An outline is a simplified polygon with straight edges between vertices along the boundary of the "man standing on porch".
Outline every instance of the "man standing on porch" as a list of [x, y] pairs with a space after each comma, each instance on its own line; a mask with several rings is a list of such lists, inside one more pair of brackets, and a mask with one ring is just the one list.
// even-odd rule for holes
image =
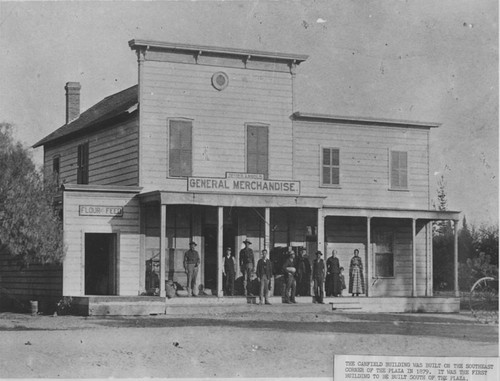
[[321, 251], [316, 251], [316, 258], [313, 263], [313, 272], [314, 292], [313, 303], [324, 304], [323, 297], [324, 299], [324, 291], [325, 269], [325, 265], [321, 255], [323, 255]]
[[193, 240], [189, 244], [190, 249], [184, 253], [184, 268], [187, 275], [187, 287], [188, 297], [192, 296], [190, 295], [197, 296], [198, 294], [198, 290], [196, 286], [197, 277], [200, 261], [200, 257], [198, 253], [195, 249], [197, 245]]
[[272, 275], [272, 263], [267, 257], [267, 251], [265, 248], [262, 252], [262, 258], [258, 260], [257, 269], [257, 276], [260, 281], [260, 293], [259, 304], [262, 304], [264, 299], [266, 305], [270, 305], [269, 298], [269, 288]]
[[255, 260], [253, 250], [248, 246], [252, 244], [248, 239], [244, 239], [246, 240], [242, 242], [245, 244], [245, 248], [242, 249], [239, 254], [239, 261], [240, 267], [243, 277], [243, 284], [245, 296], [253, 296], [248, 290], [248, 286], [251, 281], [251, 274], [255, 266]]

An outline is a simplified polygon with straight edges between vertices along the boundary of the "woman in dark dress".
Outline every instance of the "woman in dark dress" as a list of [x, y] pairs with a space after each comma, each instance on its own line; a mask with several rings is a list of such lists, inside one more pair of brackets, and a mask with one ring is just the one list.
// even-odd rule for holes
[[359, 256], [359, 250], [355, 248], [353, 258], [351, 259], [349, 271], [349, 292], [353, 296], [357, 296], [364, 293], [364, 285], [363, 266], [361, 258]]
[[336, 297], [340, 295], [342, 290], [340, 275], [340, 265], [339, 260], [336, 255], [336, 250], [332, 250], [332, 256], [328, 258], [326, 265], [327, 267], [327, 287], [326, 296], [332, 296]]

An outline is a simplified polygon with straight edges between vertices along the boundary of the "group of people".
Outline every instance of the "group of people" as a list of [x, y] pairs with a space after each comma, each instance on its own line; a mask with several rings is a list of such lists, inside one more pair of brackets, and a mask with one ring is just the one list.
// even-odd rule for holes
[[[342, 297], [342, 292], [346, 287], [343, 271], [344, 269], [340, 265], [336, 250], [332, 250], [332, 256], [327, 259], [326, 264], [322, 257], [323, 253], [319, 251], [315, 252], [316, 257], [311, 264], [305, 248], [300, 248], [297, 260], [293, 250], [289, 250], [280, 270], [283, 275], [282, 300], [285, 304], [296, 304], [296, 296], [308, 296], [310, 292], [311, 278], [313, 283], [313, 303], [324, 304], [325, 288], [326, 283], [326, 296]], [[257, 281], [259, 282], [259, 304], [269, 304], [269, 294], [271, 287], [271, 282], [274, 272], [273, 263], [268, 256], [268, 252], [265, 248], [261, 253], [261, 257], [257, 263], [256, 270]], [[187, 286], [188, 296], [197, 296], [196, 281], [197, 273], [200, 262], [200, 256], [195, 249], [196, 243], [190, 241], [190, 249], [184, 254], [184, 266], [187, 276]], [[253, 296], [249, 287], [252, 273], [255, 268], [255, 257], [249, 240], [244, 240], [245, 247], [239, 252], [239, 264], [243, 279], [243, 287], [245, 296]], [[354, 297], [364, 293], [364, 284], [363, 265], [357, 248], [350, 263], [349, 272], [349, 291]], [[234, 287], [236, 275], [235, 262], [231, 247], [226, 247], [223, 270], [224, 280], [224, 293], [228, 296], [234, 295]]]

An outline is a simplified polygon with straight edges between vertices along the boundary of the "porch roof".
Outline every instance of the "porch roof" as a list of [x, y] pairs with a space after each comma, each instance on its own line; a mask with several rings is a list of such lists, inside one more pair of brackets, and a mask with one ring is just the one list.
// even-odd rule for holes
[[179, 204], [198, 205], [233, 207], [293, 207], [316, 208], [322, 208], [325, 197], [291, 196], [256, 195], [224, 194], [202, 193], [161, 191], [157, 190], [140, 194], [139, 196], [142, 202], [146, 203], [151, 202], [158, 202], [165, 205]]
[[386, 218], [420, 219], [423, 220], [460, 220], [461, 216], [460, 217], [461, 212], [457, 211], [443, 211], [419, 209], [408, 209], [386, 208], [347, 207], [335, 206], [323, 206], [323, 217], [332, 216], [359, 217]]

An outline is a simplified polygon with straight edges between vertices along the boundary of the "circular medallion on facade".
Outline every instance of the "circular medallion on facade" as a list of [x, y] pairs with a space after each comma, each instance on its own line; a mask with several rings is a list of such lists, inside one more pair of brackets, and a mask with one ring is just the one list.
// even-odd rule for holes
[[220, 91], [224, 89], [228, 86], [229, 80], [227, 74], [223, 72], [218, 72], [213, 74], [212, 79], [212, 84], [214, 88]]

